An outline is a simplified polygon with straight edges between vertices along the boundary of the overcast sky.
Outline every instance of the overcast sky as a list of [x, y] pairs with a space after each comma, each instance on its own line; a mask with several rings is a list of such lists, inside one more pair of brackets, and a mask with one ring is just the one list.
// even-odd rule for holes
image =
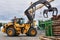
[[[38, 0], [0, 0], [0, 20], [9, 20], [12, 19], [14, 16], [26, 18], [25, 19], [28, 18], [24, 15], [24, 11], [30, 6], [30, 2], [34, 2]], [[44, 6], [42, 9], [36, 11], [36, 18], [34, 18], [38, 20], [38, 19], [42, 19], [43, 17], [41, 17], [42, 14], [40, 14], [40, 11], [42, 13], [45, 8]], [[52, 6], [57, 7], [59, 11], [60, 11], [60, 1], [59, 0], [56, 0], [50, 4], [52, 4]], [[42, 11], [41, 10], [42, 10]], [[60, 12], [59, 13], [60, 13]], [[38, 13], [38, 14], [37, 14]]]

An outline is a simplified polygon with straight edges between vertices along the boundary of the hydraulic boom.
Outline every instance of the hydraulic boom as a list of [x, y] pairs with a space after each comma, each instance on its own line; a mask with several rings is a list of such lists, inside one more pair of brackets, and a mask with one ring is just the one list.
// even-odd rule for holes
[[[25, 14], [28, 18], [30, 22], [33, 22], [33, 13], [37, 10], [43, 7], [44, 6], [45, 6], [49, 9], [44, 10], [43, 15], [46, 14], [47, 16], [47, 13], [53, 11], [53, 15], [55, 10], [56, 12], [57, 10], [57, 8], [51, 6], [50, 2], [55, 1], [53, 0], [40, 0], [32, 4], [29, 8], [25, 10]], [[33, 12], [33, 7], [36, 7], [34, 11]], [[42, 4], [37, 7], [35, 6], [37, 5], [40, 4]], [[32, 16], [31, 14], [32, 12]], [[44, 17], [45, 17], [45, 16], [44, 15]]]

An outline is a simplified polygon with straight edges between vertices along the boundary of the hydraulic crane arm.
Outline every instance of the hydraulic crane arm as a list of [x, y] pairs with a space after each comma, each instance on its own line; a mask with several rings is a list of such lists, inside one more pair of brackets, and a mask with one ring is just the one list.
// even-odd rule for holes
[[[25, 11], [25, 15], [26, 15], [30, 22], [33, 22], [33, 17], [31, 16], [34, 16], [30, 14], [41, 8], [44, 6], [46, 6], [49, 10], [51, 7], [50, 2], [55, 1], [53, 0], [40, 0], [34, 3]], [[33, 12], [33, 9], [31, 8], [36, 7], [36, 8]], [[37, 5], [40, 4], [42, 4], [37, 7], [35, 6]]]
[[[34, 11], [33, 10], [32, 8], [27, 11], [31, 13], [32, 13], [37, 10], [42, 8], [44, 5], [45, 7], [45, 5], [41, 3], [42, 4], [38, 5]], [[48, 0], [49, 3], [55, 0]]]

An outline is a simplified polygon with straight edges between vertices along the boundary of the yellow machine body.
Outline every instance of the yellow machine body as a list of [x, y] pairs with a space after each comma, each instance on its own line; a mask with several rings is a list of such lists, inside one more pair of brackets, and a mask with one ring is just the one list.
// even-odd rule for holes
[[5, 28], [1, 29], [3, 30], [1, 31], [5, 33], [6, 32], [6, 28], [10, 27], [14, 28], [17, 32], [17, 33], [21, 33], [21, 29], [22, 27], [26, 29], [24, 29], [24, 34], [27, 33], [28, 29], [29, 31], [30, 25], [31, 24], [21, 24], [21, 25], [17, 23], [16, 22], [14, 26], [13, 27], [13, 23], [9, 23], [4, 25]]
[[[18, 23], [15, 20], [14, 22], [9, 22], [9, 23], [7, 23], [7, 24], [3, 25], [2, 31], [3, 33], [7, 33], [9, 36], [12, 36], [13, 32], [15, 35], [18, 34], [19, 35], [19, 34], [27, 34], [29, 30], [31, 30], [31, 29], [33, 30], [31, 27], [31, 24], [30, 23], [22, 23], [22, 24]], [[37, 25], [35, 24], [36, 23], [36, 21], [33, 22], [34, 25]], [[37, 32], [33, 32], [33, 31], [31, 32], [33, 34]], [[35, 31], [35, 28], [34, 31]], [[18, 19], [19, 20], [19, 19]], [[34, 28], [34, 27], [33, 27]], [[30, 28], [31, 28], [31, 29]], [[13, 29], [14, 29], [14, 30]]]

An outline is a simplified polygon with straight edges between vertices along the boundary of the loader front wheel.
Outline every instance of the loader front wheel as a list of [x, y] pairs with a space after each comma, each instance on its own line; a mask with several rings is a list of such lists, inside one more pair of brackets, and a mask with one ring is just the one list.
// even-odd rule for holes
[[28, 32], [28, 35], [31, 36], [36, 36], [37, 34], [37, 30], [34, 28], [30, 28]]

